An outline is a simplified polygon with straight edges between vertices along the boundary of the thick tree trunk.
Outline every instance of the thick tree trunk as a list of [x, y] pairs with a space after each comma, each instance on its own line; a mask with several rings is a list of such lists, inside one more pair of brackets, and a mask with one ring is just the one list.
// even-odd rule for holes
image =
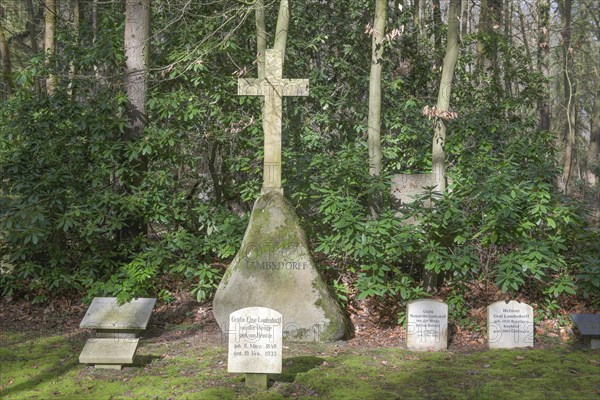
[[2, 78], [5, 84], [6, 90], [7, 95], [10, 95], [12, 91], [12, 81], [11, 74], [12, 74], [10, 57], [8, 43], [4, 34], [4, 29], [2, 23], [2, 18], [0, 18], [0, 61], [2, 65]]
[[[376, 0], [375, 15], [372, 36], [372, 52], [369, 91], [368, 135], [369, 171], [371, 175], [376, 176], [380, 175], [382, 168], [382, 157], [380, 136], [381, 122], [381, 87], [382, 61], [384, 45], [386, 14], [386, 8], [387, 4], [386, 0]], [[381, 199], [380, 201], [380, 195], [376, 194], [372, 197], [370, 206], [372, 215], [375, 219], [379, 216]]]
[[[548, 59], [549, 49], [549, 33], [550, 7], [549, 0], [539, 0], [537, 5], [538, 11], [538, 70], [543, 77], [547, 80], [549, 79], [549, 63]], [[549, 89], [547, 81], [544, 84], [544, 96], [538, 101], [539, 124], [539, 129], [541, 130], [550, 131], [550, 125]]]
[[[44, 50], [48, 58], [53, 56], [55, 52], [56, 17], [56, 0], [45, 0], [44, 17], [45, 24], [44, 39]], [[51, 95], [55, 92], [56, 86], [56, 77], [53, 73], [49, 73], [46, 79], [46, 94]]]
[[127, 135], [127, 139], [134, 140], [142, 136], [145, 125], [146, 111], [147, 79], [147, 66], [149, 54], [150, 20], [150, 0], [126, 0], [124, 48], [125, 46], [125, 75], [124, 82], [127, 95], [131, 106], [130, 115], [131, 128]]
[[[125, 55], [125, 69], [124, 84], [130, 107], [129, 114], [130, 126], [123, 137], [125, 141], [137, 141], [143, 136], [146, 123], [147, 73], [147, 68], [149, 56], [150, 22], [150, 0], [126, 0], [125, 13], [124, 47]], [[128, 226], [122, 234], [126, 240], [130, 240], [146, 232], [143, 218], [139, 217], [128, 221]], [[141, 183], [141, 176], [147, 169], [147, 158], [141, 157], [132, 181], [125, 183], [134, 187]]]
[[[448, 115], [453, 77], [458, 57], [459, 49], [458, 41], [460, 28], [458, 19], [460, 11], [461, 0], [451, 0], [449, 6], [447, 43], [438, 95], [436, 110], [435, 125], [432, 147], [432, 162], [433, 172], [436, 178], [436, 186], [435, 190], [440, 193], [444, 193], [446, 189], [445, 154], [444, 145], [446, 137], [446, 122]], [[437, 291], [438, 281], [438, 275], [433, 271], [424, 270], [423, 275], [423, 286], [426, 291], [433, 292]]]

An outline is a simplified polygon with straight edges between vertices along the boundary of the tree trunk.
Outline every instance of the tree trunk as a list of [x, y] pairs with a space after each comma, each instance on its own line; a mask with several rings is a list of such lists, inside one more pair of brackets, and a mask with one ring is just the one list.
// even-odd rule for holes
[[534, 60], [531, 52], [528, 38], [527, 29], [525, 22], [524, 14], [520, 6], [518, 9], [519, 20], [522, 37], [529, 66], [529, 71], [534, 71], [533, 60]]
[[274, 45], [274, 49], [279, 50], [282, 55], [283, 64], [285, 62], [285, 53], [287, 41], [287, 37], [289, 26], [290, 11], [289, 10], [289, 0], [281, 0], [280, 5], [278, 17], [276, 27], [276, 31]]
[[8, 43], [5, 37], [4, 33], [4, 29], [2, 23], [2, 18], [0, 18], [0, 58], [2, 65], [2, 78], [4, 82], [6, 87], [6, 92], [9, 96], [12, 92], [11, 64]]
[[[504, 15], [504, 36], [507, 43], [512, 43], [512, 27], [513, 3], [509, 1], [505, 2]], [[509, 55], [505, 55], [504, 60], [504, 84], [505, 96], [509, 98], [513, 98], [512, 81], [512, 74], [510, 71], [510, 66], [511, 58]]]
[[26, 6], [28, 17], [26, 24], [26, 30], [28, 34], [30, 42], [31, 52], [32, 54], [36, 54], [39, 49], [39, 45], [37, 40], [36, 29], [37, 22], [36, 20], [35, 11], [33, 3], [33, 0], [26, 0]]
[[500, 28], [502, 25], [502, 18], [503, 6], [502, 0], [488, 0], [489, 8], [487, 24], [487, 31], [490, 36], [490, 64], [492, 68], [492, 76], [496, 85], [500, 85], [500, 74], [501, 70], [498, 59], [499, 48], [498, 43], [498, 39]]
[[257, 59], [258, 79], [264, 79], [265, 75], [265, 54], [267, 45], [266, 44], [267, 40], [265, 18], [264, 4], [264, 0], [256, 0], [255, 9], [255, 17], [257, 32]]
[[[72, 0], [72, 28], [73, 34], [76, 39], [77, 43], [79, 43], [80, 19], [80, 0]], [[75, 83], [74, 83], [76, 71], [75, 64], [71, 61], [69, 68], [69, 86], [68, 91], [70, 96], [75, 96]]]
[[550, 131], [550, 119], [549, 94], [549, 89], [547, 81], [549, 78], [549, 63], [548, 59], [549, 41], [549, 35], [550, 7], [549, 0], [538, 0], [537, 8], [538, 8], [538, 66], [538, 70], [545, 79], [544, 88], [544, 96], [538, 101], [539, 124], [539, 130]]
[[[146, 123], [147, 71], [147, 67], [149, 56], [150, 22], [150, 0], [126, 0], [125, 9], [124, 49], [125, 53], [125, 69], [124, 84], [130, 107], [129, 114], [130, 126], [123, 137], [127, 141], [133, 141], [138, 140], [143, 136]], [[128, 226], [122, 234], [127, 239], [132, 239], [145, 232], [144, 218], [138, 217], [128, 221]], [[127, 183], [134, 187], [138, 186], [141, 182], [141, 176], [147, 169], [147, 159], [142, 155], [132, 181]]]
[[[488, 24], [489, 17], [488, 2], [491, 0], [481, 0], [480, 12], [478, 26], [478, 34], [482, 37], [488, 30]], [[477, 51], [476, 72], [482, 72], [486, 65], [485, 64], [486, 57], [485, 56], [485, 44], [481, 37], [480, 38], [477, 43]]]
[[575, 149], [576, 126], [575, 97], [576, 93], [575, 82], [572, 80], [571, 75], [573, 60], [572, 56], [573, 50], [571, 47], [571, 27], [572, 5], [572, 0], [565, 0], [562, 8], [563, 30], [562, 34], [563, 38], [563, 61], [564, 101], [566, 112], [566, 119], [567, 123], [564, 130], [565, 146], [564, 151], [562, 181], [562, 190], [568, 195]]
[[461, 34], [463, 37], [468, 34], [469, 24], [469, 15], [470, 17], [469, 7], [470, 1], [468, 0], [462, 0], [461, 11]]
[[[436, 178], [436, 186], [435, 191], [443, 194], [446, 190], [445, 157], [444, 145], [446, 137], [446, 120], [450, 118], [447, 115], [449, 108], [453, 77], [458, 57], [459, 49], [458, 43], [459, 33], [459, 18], [461, 0], [451, 0], [449, 6], [447, 43], [438, 95], [436, 110], [435, 125], [432, 147], [432, 162], [433, 172]], [[433, 271], [424, 270], [423, 275], [423, 288], [429, 292], [436, 292], [438, 284], [438, 274]]]
[[[376, 0], [375, 15], [372, 36], [372, 52], [370, 78], [369, 93], [368, 134], [369, 173], [374, 176], [379, 176], [382, 168], [382, 156], [380, 139], [381, 117], [381, 84], [382, 62], [385, 32], [386, 12], [386, 0]], [[375, 218], [379, 217], [381, 199], [379, 194], [375, 194], [372, 198], [370, 202], [371, 215]]]
[[[442, 29], [442, 24], [441, 9], [440, 0], [432, 0], [432, 6], [433, 10], [432, 11], [433, 18], [434, 48], [437, 50], [441, 48], [442, 44], [442, 37], [441, 33]], [[438, 65], [439, 66], [442, 61], [440, 58]]]
[[413, 0], [413, 22], [414, 32], [418, 33], [420, 37], [421, 35], [422, 37], [422, 29], [420, 21], [420, 1], [418, 0]]
[[[55, 53], [55, 44], [56, 22], [56, 0], [45, 0], [44, 17], [45, 24], [44, 39], [44, 49], [47, 59], [51, 58]], [[54, 94], [56, 86], [56, 77], [53, 73], [49, 73], [46, 82], [46, 93], [50, 95]], [[49, 60], [46, 65], [50, 66]]]
[[[591, 124], [590, 141], [587, 156], [587, 164], [586, 179], [589, 187], [595, 187], [600, 194], [600, 189], [598, 172], [600, 169], [600, 87], [596, 91], [594, 107]], [[600, 86], [599, 82], [596, 84]]]

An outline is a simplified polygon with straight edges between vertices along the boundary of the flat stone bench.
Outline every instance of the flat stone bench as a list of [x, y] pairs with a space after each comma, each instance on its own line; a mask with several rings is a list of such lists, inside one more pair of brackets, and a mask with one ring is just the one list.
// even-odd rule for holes
[[139, 342], [138, 334], [146, 328], [156, 301], [154, 298], [139, 298], [119, 306], [116, 298], [101, 297], [94, 298], [79, 327], [83, 329], [94, 329], [97, 337], [88, 339], [79, 358], [80, 363], [93, 364], [96, 368], [121, 369], [124, 365], [133, 363], [133, 358]]
[[591, 349], [600, 349], [600, 314], [570, 314], [571, 318], [575, 324], [580, 333], [583, 338], [586, 345]]

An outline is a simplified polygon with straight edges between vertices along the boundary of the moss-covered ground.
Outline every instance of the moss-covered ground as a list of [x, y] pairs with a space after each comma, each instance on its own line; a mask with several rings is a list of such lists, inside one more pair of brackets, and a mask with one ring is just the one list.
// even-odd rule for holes
[[136, 363], [120, 371], [95, 369], [78, 363], [78, 356], [86, 339], [83, 334], [45, 334], [4, 332], [1, 336], [0, 363], [0, 397], [4, 399], [272, 399], [292, 398], [355, 399], [569, 399], [600, 399], [600, 351], [586, 350], [569, 345], [558, 345], [543, 349], [531, 349], [492, 351], [423, 353], [416, 353], [397, 348], [363, 348], [344, 343], [304, 345], [289, 343], [284, 351], [283, 374], [269, 376], [270, 388], [263, 392], [254, 392], [244, 387], [243, 375], [227, 373], [226, 363], [227, 355], [225, 345], [204, 342], [198, 332], [190, 331], [183, 335], [161, 340], [161, 335], [142, 340], [136, 356]]

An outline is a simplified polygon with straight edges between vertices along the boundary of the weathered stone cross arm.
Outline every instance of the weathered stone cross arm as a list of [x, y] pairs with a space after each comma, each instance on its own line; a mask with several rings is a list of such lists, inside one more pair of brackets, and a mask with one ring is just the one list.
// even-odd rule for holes
[[265, 96], [263, 121], [264, 141], [264, 165], [262, 194], [274, 190], [282, 192], [281, 183], [282, 102], [283, 96], [309, 96], [309, 81], [305, 79], [282, 79], [283, 59], [281, 52], [269, 48], [265, 54], [265, 79], [253, 79], [239, 78], [238, 83], [238, 95], [255, 96]]

